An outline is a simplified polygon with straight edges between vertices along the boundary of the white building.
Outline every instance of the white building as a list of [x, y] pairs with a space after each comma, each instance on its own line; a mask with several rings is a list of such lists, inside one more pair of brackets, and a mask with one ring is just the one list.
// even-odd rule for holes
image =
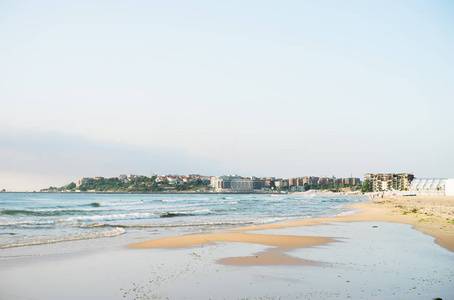
[[123, 182], [127, 182], [128, 180], [127, 176], [126, 174], [122, 174], [117, 177], [119, 180], [119, 181]]
[[254, 177], [248, 178], [243, 178], [239, 176], [217, 176], [211, 178], [211, 186], [218, 192], [246, 192], [255, 190], [263, 188], [264, 184], [262, 180]]
[[446, 195], [446, 182], [449, 180], [454, 180], [454, 179], [438, 178], [417, 178], [412, 181], [409, 188], [409, 192], [419, 195]]
[[447, 179], [445, 183], [445, 195], [448, 196], [454, 196], [454, 179]]

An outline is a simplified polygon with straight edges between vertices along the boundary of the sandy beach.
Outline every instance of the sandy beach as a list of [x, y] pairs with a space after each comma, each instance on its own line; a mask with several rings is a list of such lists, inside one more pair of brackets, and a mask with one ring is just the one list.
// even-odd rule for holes
[[[304, 226], [321, 225], [331, 222], [384, 222], [408, 224], [418, 230], [435, 238], [436, 243], [449, 250], [454, 252], [454, 197], [438, 196], [429, 196], [407, 197], [402, 196], [379, 198], [375, 201], [356, 204], [351, 206], [359, 210], [359, 213], [331, 218], [320, 218], [291, 222], [287, 222], [231, 229], [230, 231], [239, 231], [243, 232]], [[131, 248], [156, 248], [179, 247], [199, 245], [217, 241], [251, 243], [286, 248], [293, 248], [314, 246], [326, 243], [333, 242], [332, 238], [325, 238], [321, 240], [315, 240], [311, 237], [290, 238], [286, 236], [242, 233], [219, 233], [206, 235], [194, 235], [153, 240], [130, 245]], [[245, 264], [251, 264], [245, 260]]]
[[21, 258], [6, 261], [0, 265], [0, 299], [223, 299], [431, 299], [435, 298], [450, 299], [454, 298], [452, 283], [454, 279], [453, 222], [454, 197], [391, 197], [354, 205], [359, 213], [331, 218], [322, 218], [231, 229], [200, 234], [193, 233], [172, 237], [153, 239], [149, 236], [136, 237], [138, 242], [113, 248], [77, 253]]
[[397, 197], [390, 197], [378, 198], [373, 202], [368, 202], [356, 204], [351, 206], [361, 211], [356, 214], [331, 218], [322, 218], [291, 222], [251, 227], [231, 229], [235, 231], [248, 231], [268, 229], [275, 229], [299, 226], [317, 225], [329, 222], [386, 222], [408, 224], [414, 226], [415, 229], [434, 237], [436, 242], [444, 248], [454, 251], [454, 196], [418, 196], [408, 197], [401, 196]]
[[[374, 298], [423, 299], [439, 297], [453, 297], [454, 293], [448, 291], [454, 276], [452, 269], [454, 265], [454, 197], [432, 196], [406, 197], [380, 197], [373, 202], [362, 203], [353, 205], [359, 213], [331, 218], [321, 218], [231, 229], [227, 232], [150, 240], [128, 246], [135, 249], [163, 248], [168, 249], [183, 249], [189, 246], [212, 244], [223, 242], [224, 246], [240, 243], [245, 244], [259, 244], [267, 247], [248, 255], [222, 257], [216, 260], [217, 265], [252, 267], [301, 266], [323, 268], [320, 272], [329, 274], [337, 268], [332, 268], [334, 264], [345, 265], [344, 257], [351, 255], [350, 265], [364, 264], [366, 271], [358, 266], [356, 272], [367, 278], [374, 277], [372, 273], [377, 272], [377, 277], [394, 272], [399, 275], [387, 283], [395, 290], [391, 293], [390, 288], [385, 292], [376, 284], [365, 281], [368, 288], [361, 287], [362, 294], [354, 292], [348, 287], [350, 280], [333, 289], [324, 287], [314, 291], [289, 297], [310, 299], [355, 298], [365, 299]], [[429, 257], [436, 248], [434, 242], [449, 251], [443, 253], [439, 265]], [[420, 276], [419, 281], [407, 291], [405, 280], [400, 273], [402, 268], [411, 275], [411, 281]], [[426, 281], [438, 280], [444, 283], [438, 288], [431, 290], [427, 287], [422, 287]], [[338, 253], [322, 256], [318, 249], [334, 246]], [[346, 252], [338, 243], [356, 244]], [[424, 258], [420, 255], [426, 255], [427, 265], [422, 267]], [[363, 294], [372, 287], [375, 293]], [[417, 268], [412, 270], [408, 264], [414, 264]], [[446, 266], [445, 273], [440, 269], [442, 265]], [[430, 272], [439, 273], [434, 277], [430, 276]], [[383, 263], [384, 268], [376, 267]], [[339, 259], [333, 261], [333, 255]], [[347, 276], [356, 276], [349, 272]], [[418, 238], [407, 238], [413, 235]], [[420, 291], [430, 292], [425, 294]]]

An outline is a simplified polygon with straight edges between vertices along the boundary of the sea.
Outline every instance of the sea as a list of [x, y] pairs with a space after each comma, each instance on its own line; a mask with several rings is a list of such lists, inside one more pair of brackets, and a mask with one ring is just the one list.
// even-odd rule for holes
[[[104, 194], [82, 193], [0, 193], [0, 258], [3, 251], [8, 250], [8, 257], [25, 249], [33, 249], [34, 253], [37, 245], [67, 245], [72, 242], [71, 249], [77, 248], [104, 247], [110, 244], [132, 243], [140, 238], [154, 238], [174, 236], [183, 234], [202, 233], [231, 228], [323, 217], [330, 217], [355, 213], [353, 209], [345, 206], [356, 203], [367, 201], [367, 197], [361, 196], [302, 194]], [[85, 241], [85, 243], [73, 243], [76, 241]]]

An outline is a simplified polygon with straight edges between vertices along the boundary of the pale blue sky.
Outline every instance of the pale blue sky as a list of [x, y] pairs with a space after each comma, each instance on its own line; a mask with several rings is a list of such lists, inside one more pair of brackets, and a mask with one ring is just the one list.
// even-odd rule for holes
[[0, 188], [33, 190], [52, 185], [62, 185], [83, 176], [115, 176], [121, 173], [203, 173], [209, 175], [232, 174], [287, 177], [310, 175], [362, 176], [367, 172], [413, 172], [418, 177], [454, 177], [454, 2], [449, 1], [9, 1], [0, 1], [0, 146]]

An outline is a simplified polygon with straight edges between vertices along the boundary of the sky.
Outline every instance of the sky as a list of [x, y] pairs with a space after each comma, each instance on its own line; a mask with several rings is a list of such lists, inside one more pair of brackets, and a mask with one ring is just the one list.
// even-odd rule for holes
[[454, 178], [454, 1], [265, 1], [96, 1], [20, 1], [0, 0], [0, 188], [12, 191], [32, 191], [51, 186], [61, 186], [84, 177], [100, 176], [113, 177], [122, 174], [188, 174], [292, 177], [309, 176], [363, 177], [365, 173], [412, 172], [416, 177]]

